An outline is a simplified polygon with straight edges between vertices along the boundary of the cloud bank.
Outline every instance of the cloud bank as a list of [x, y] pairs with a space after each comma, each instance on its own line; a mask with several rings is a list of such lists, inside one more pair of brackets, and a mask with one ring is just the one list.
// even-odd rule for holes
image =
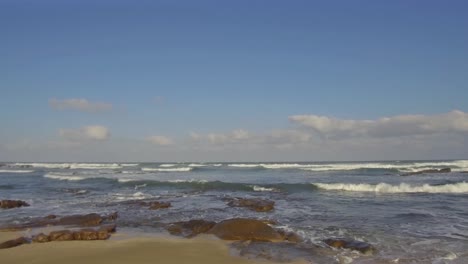
[[153, 144], [163, 146], [167, 146], [172, 145], [174, 144], [173, 140], [169, 138], [164, 136], [154, 135], [149, 137], [145, 139]]
[[86, 99], [65, 99], [61, 100], [53, 98], [49, 100], [49, 106], [53, 109], [61, 111], [66, 110], [73, 110], [77, 111], [95, 113], [100, 112], [104, 112], [112, 110], [113, 106], [109, 103], [99, 102], [91, 102]]
[[333, 138], [366, 137], [379, 138], [426, 135], [450, 133], [468, 133], [468, 114], [461, 111], [456, 110], [451, 112], [437, 115], [401, 115], [397, 116], [380, 118], [375, 120], [361, 120], [341, 119], [332, 117], [312, 115], [296, 115], [288, 117], [290, 121], [303, 127], [308, 128], [326, 138]]
[[81, 128], [75, 129], [61, 129], [59, 130], [59, 134], [62, 138], [73, 141], [91, 140], [102, 141], [108, 140], [110, 137], [110, 133], [109, 129], [103, 126], [97, 125], [93, 125], [91, 126], [86, 126]]

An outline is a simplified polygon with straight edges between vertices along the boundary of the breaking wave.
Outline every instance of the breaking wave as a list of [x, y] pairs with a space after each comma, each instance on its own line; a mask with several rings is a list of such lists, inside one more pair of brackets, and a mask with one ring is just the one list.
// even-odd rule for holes
[[313, 183], [313, 185], [321, 189], [327, 190], [338, 191], [361, 192], [391, 193], [468, 193], [468, 183], [464, 182], [460, 182], [458, 183], [449, 184], [441, 185], [432, 185], [426, 184], [419, 186], [412, 186], [406, 183], [402, 183], [398, 185], [393, 185], [385, 183], [381, 183], [373, 185], [371, 184], [361, 184], [339, 183]]
[[13, 166], [18, 167], [36, 168], [59, 169], [119, 169], [125, 167], [130, 167], [137, 166], [140, 164], [134, 163], [126, 163], [122, 164], [116, 163], [14, 163]]
[[153, 172], [187, 172], [192, 170], [192, 168], [190, 167], [183, 167], [179, 168], [141, 168], [142, 171]]
[[76, 181], [78, 181], [86, 179], [85, 177], [78, 176], [74, 175], [60, 174], [56, 174], [49, 173], [44, 175], [45, 179], [46, 178], [58, 180]]

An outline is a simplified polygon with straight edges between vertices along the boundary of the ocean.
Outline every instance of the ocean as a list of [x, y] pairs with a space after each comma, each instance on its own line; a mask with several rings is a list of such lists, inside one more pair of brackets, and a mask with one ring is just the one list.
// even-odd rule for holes
[[[145, 233], [165, 233], [164, 224], [195, 219], [203, 219], [217, 221], [237, 217], [263, 219], [276, 222], [278, 228], [295, 232], [303, 238], [301, 249], [310, 247], [327, 249], [323, 251], [311, 251], [310, 255], [305, 257], [318, 263], [468, 263], [468, 172], [468, 160], [443, 161], [324, 162], [224, 163], [1, 163], [0, 168], [0, 199], [24, 200], [32, 206], [0, 211], [0, 226], [22, 223], [36, 217], [91, 213], [119, 212], [118, 228], [141, 231]], [[376, 251], [370, 256], [348, 250], [329, 248], [323, 241], [330, 238], [343, 238], [366, 242], [375, 247]], [[234, 197], [267, 199], [276, 202], [272, 212], [256, 212], [240, 207], [229, 207], [225, 199]], [[132, 200], [154, 200], [171, 202], [172, 208], [154, 210], [132, 205]], [[418, 171], [439, 169], [450, 168], [451, 172], [426, 173], [407, 175]], [[291, 249], [289, 254], [294, 255], [295, 249]]]

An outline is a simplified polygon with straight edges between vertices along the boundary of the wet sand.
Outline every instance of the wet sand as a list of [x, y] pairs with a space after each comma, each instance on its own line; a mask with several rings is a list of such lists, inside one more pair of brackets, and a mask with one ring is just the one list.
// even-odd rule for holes
[[[76, 241], [40, 243], [28, 244], [13, 248], [7, 249], [0, 249], [0, 263], [17, 264], [40, 264], [44, 263], [51, 264], [76, 264], [80, 263], [97, 264], [109, 263], [118, 264], [139, 264], [154, 263], [181, 264], [185, 263], [224, 264], [273, 263], [262, 260], [253, 260], [231, 255], [227, 243], [211, 237], [205, 237], [190, 239], [186, 239], [166, 237], [123, 237], [104, 241]], [[0, 232], [0, 242], [19, 237], [22, 234], [6, 232]], [[297, 263], [306, 263], [304, 262], [294, 262]]]

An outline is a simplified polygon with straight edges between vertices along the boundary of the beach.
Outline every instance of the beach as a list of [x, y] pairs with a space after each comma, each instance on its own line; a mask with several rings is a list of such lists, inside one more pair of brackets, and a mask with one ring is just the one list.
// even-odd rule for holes
[[[126, 235], [122, 235], [118, 239], [105, 241], [79, 241], [53, 242], [41, 244], [37, 243], [24, 245], [14, 248], [0, 250], [0, 257], [1, 263], [16, 264], [36, 264], [85, 263], [96, 264], [109, 263], [122, 264], [133, 263], [137, 264], [154, 263], [180, 264], [185, 263], [193, 263], [216, 264], [222, 263], [233, 264], [274, 263], [258, 259], [252, 260], [232, 255], [229, 250], [228, 246], [225, 242], [209, 237], [190, 239], [162, 237], [121, 237]], [[0, 232], [0, 242], [18, 237], [18, 233], [4, 232]], [[303, 262], [293, 262], [298, 264]]]

